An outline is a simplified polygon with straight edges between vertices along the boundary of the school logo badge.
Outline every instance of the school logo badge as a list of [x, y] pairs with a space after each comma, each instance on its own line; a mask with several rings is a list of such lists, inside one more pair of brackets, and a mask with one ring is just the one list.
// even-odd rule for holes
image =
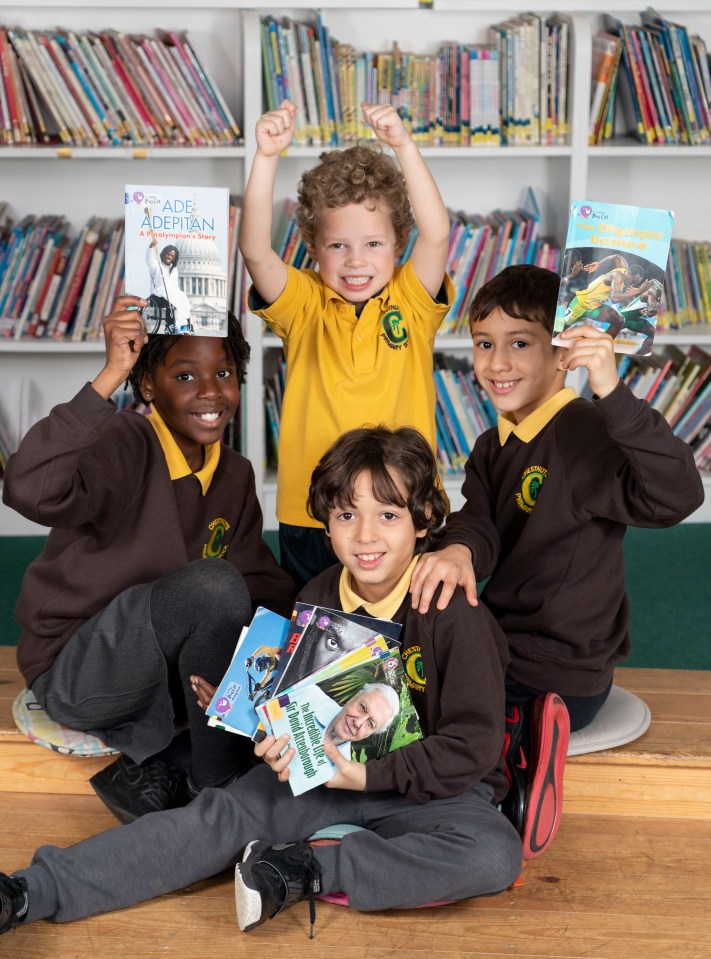
[[402, 658], [406, 683], [410, 689], [421, 693], [425, 692], [426, 682], [421, 654], [421, 647], [418, 645], [409, 648], [402, 652]]
[[401, 311], [396, 307], [392, 307], [383, 316], [381, 320], [381, 325], [383, 332], [383, 337], [390, 348], [396, 350], [400, 349], [407, 346], [408, 338], [408, 334]]
[[210, 522], [208, 529], [212, 532], [208, 541], [203, 547], [202, 558], [222, 558], [226, 553], [229, 547], [224, 541], [225, 536], [230, 527], [228, 521], [223, 518], [217, 518]]
[[531, 466], [526, 469], [522, 475], [521, 489], [516, 494], [516, 502], [520, 509], [527, 513], [531, 513], [546, 477], [547, 471], [544, 467], [538, 466]]

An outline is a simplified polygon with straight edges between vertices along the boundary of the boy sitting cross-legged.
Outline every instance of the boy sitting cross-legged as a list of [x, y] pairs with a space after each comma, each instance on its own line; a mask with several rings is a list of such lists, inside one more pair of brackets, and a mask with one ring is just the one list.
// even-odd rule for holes
[[[612, 337], [588, 325], [561, 332], [566, 348], [553, 347], [551, 339], [560, 279], [555, 273], [533, 266], [512, 266], [479, 289], [470, 310], [475, 374], [499, 413], [498, 425], [480, 436], [465, 467], [464, 507], [449, 517], [438, 551], [423, 557], [412, 576], [412, 603], [425, 613], [433, 599], [443, 609], [456, 585], [463, 588], [471, 604], [477, 603], [476, 580], [490, 577], [481, 594], [507, 636], [511, 658], [507, 671], [507, 773], [511, 786], [504, 808], [523, 836], [525, 857], [541, 854], [552, 838], [560, 815], [562, 777], [567, 745], [567, 706], [572, 731], [587, 726], [602, 706], [611, 688], [614, 667], [630, 654], [630, 637], [622, 543], [627, 526], [666, 527], [681, 521], [703, 502], [703, 486], [689, 447], [675, 436], [662, 416], [633, 395], [617, 374]], [[586, 367], [593, 400], [580, 399], [565, 383], [566, 371]]]
[[[415, 429], [375, 427], [351, 431], [334, 444], [314, 470], [309, 501], [312, 514], [325, 526], [340, 564], [319, 575], [301, 594], [301, 600], [392, 619], [402, 624], [401, 656], [420, 663], [409, 671], [412, 697], [425, 738], [363, 764], [346, 760], [332, 742], [325, 749], [338, 770], [329, 782], [295, 798], [287, 781], [292, 754], [287, 737], [268, 737], [254, 749], [265, 761], [222, 788], [203, 790], [187, 807], [151, 814], [62, 850], [48, 845], [38, 850], [32, 865], [0, 880], [0, 932], [39, 918], [67, 921], [118, 908], [179, 889], [235, 864], [238, 926], [247, 932], [291, 905], [316, 893], [346, 892], [351, 906], [362, 911], [415, 907], [430, 902], [494, 894], [508, 887], [521, 870], [521, 843], [513, 827], [496, 807], [506, 790], [503, 768], [505, 638], [483, 603], [473, 609], [457, 588], [447, 609], [420, 614], [411, 607], [408, 590], [412, 571], [444, 515], [444, 499], [438, 488], [435, 459], [427, 442]], [[312, 847], [306, 839], [319, 829], [338, 823], [351, 823], [365, 828], [346, 835], [340, 844]]]

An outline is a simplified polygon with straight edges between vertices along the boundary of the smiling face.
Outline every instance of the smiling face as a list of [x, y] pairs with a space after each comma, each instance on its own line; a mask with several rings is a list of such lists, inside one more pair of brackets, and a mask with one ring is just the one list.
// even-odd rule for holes
[[[367, 602], [377, 602], [389, 595], [402, 577], [413, 557], [417, 539], [426, 536], [427, 530], [416, 530], [408, 507], [380, 502], [374, 495], [370, 473], [364, 471], [355, 479], [353, 504], [347, 507], [333, 507], [329, 513], [327, 532], [337, 558], [350, 571], [353, 590]], [[407, 494], [405, 486], [395, 470], [389, 470], [394, 481], [406, 502]]]
[[344, 742], [358, 742], [368, 737], [385, 726], [393, 716], [393, 711], [382, 693], [374, 688], [359, 693], [346, 703], [329, 725], [324, 735], [325, 739], [337, 745]]
[[474, 344], [473, 355], [474, 369], [478, 380], [489, 396], [494, 407], [500, 412], [507, 413], [515, 423], [519, 423], [562, 388], [565, 381], [565, 371], [560, 368], [560, 349], [552, 346], [550, 333], [541, 323], [512, 318], [498, 306], [491, 314], [471, 325]]
[[163, 419], [192, 471], [199, 470], [204, 462], [204, 446], [218, 442], [239, 405], [240, 389], [234, 360], [227, 354], [223, 340], [217, 337], [179, 336], [152, 375], [146, 375], [141, 382], [141, 392], [147, 397]]
[[399, 250], [390, 213], [365, 203], [357, 203], [333, 209], [327, 208], [317, 213], [315, 244], [309, 252], [318, 261], [320, 274], [325, 284], [349, 302], [357, 305], [365, 302], [383, 288], [392, 277]]

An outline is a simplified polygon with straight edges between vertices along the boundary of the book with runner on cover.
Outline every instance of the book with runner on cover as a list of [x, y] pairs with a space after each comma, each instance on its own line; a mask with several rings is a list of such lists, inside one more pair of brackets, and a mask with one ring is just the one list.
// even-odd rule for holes
[[674, 216], [673, 211], [590, 201], [572, 200], [554, 327], [553, 344], [561, 346], [571, 342], [557, 338], [559, 333], [572, 327], [590, 324], [613, 336], [615, 352], [645, 355], [651, 352], [662, 302], [666, 267], [669, 254]]

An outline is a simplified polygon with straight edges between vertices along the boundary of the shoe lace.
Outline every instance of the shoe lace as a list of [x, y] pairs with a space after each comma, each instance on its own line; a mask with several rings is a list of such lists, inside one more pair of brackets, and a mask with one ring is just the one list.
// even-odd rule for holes
[[301, 878], [309, 905], [309, 917], [310, 923], [309, 938], [313, 940], [316, 915], [316, 895], [321, 889], [321, 873], [310, 846], [306, 844], [299, 844], [285, 851], [285, 858], [288, 863], [298, 867], [301, 873]]

